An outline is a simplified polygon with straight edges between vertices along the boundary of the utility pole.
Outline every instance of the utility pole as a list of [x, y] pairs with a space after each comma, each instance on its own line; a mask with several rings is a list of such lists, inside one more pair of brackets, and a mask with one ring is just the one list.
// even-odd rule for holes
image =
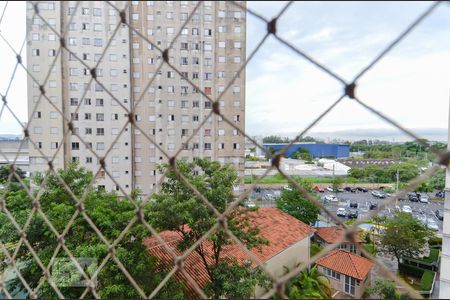
[[[398, 193], [399, 187], [399, 168], [397, 168], [396, 177], [396, 193]], [[396, 205], [398, 205], [398, 198], [396, 198]]]

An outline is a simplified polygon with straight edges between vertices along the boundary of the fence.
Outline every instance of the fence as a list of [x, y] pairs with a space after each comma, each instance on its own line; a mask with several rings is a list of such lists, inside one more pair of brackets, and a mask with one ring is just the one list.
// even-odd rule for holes
[[[358, 226], [375, 215], [377, 211], [370, 211], [364, 220], [359, 220], [352, 225], [347, 225], [324, 207], [319, 200], [286, 174], [280, 167], [280, 159], [290, 146], [308, 132], [344, 99], [350, 99], [378, 117], [397, 128], [420, 144], [429, 149], [429, 143], [382, 112], [374, 109], [357, 96], [358, 82], [426, 18], [439, 6], [440, 2], [430, 3], [428, 8], [394, 40], [381, 50], [379, 54], [350, 81], [345, 80], [331, 69], [315, 60], [314, 58], [279, 35], [277, 24], [290, 8], [293, 2], [288, 3], [270, 20], [250, 9], [240, 2], [231, 2], [235, 7], [264, 22], [266, 29], [266, 33], [257, 46], [248, 56], [240, 69], [230, 81], [223, 92], [216, 98], [204, 93], [193, 81], [186, 79], [190, 86], [197, 89], [212, 105], [212, 110], [208, 117], [214, 114], [222, 117], [224, 121], [251, 141], [264, 152], [264, 148], [239, 128], [221, 112], [219, 102], [240, 74], [263, 46], [269, 36], [297, 54], [299, 59], [304, 59], [342, 84], [342, 92], [333, 103], [295, 137], [292, 142], [284, 148], [273, 154], [271, 167], [254, 182], [246, 192], [236, 197], [224, 212], [219, 212], [201, 192], [178, 170], [176, 162], [181, 149], [173, 156], [169, 156], [140, 126], [133, 117], [135, 106], [129, 110], [124, 107], [124, 111], [129, 117], [125, 126], [131, 125], [132, 129], [140, 129], [144, 136], [163, 153], [171, 171], [208, 207], [212, 210], [217, 218], [217, 223], [203, 236], [192, 245], [180, 256], [176, 256], [172, 250], [165, 244], [150, 220], [145, 219], [141, 209], [145, 201], [139, 202], [130, 195], [126, 196], [127, 200], [135, 206], [136, 214], [114, 242], [108, 241], [83, 208], [87, 193], [78, 198], [53, 167], [53, 160], [62, 147], [63, 142], [73, 129], [73, 119], [68, 118], [58, 111], [64, 119], [69, 130], [55, 151], [55, 156], [48, 159], [48, 169], [41, 184], [44, 185], [50, 174], [54, 175], [74, 201], [77, 210], [62, 232], [57, 232], [39, 205], [41, 193], [34, 195], [16, 172], [15, 164], [17, 157], [10, 162], [11, 166], [8, 184], [14, 179], [19, 182], [33, 201], [33, 214], [39, 214], [58, 240], [58, 246], [48, 265], [44, 264], [36, 254], [26, 235], [29, 223], [21, 226], [9, 211], [8, 204], [4, 198], [0, 198], [2, 213], [6, 216], [20, 236], [14, 251], [2, 239], [0, 243], [1, 251], [6, 259], [6, 264], [14, 270], [31, 298], [36, 298], [42, 286], [46, 281], [60, 298], [64, 296], [49, 274], [58, 251], [64, 251], [88, 283], [82, 297], [89, 293], [98, 298], [94, 283], [101, 269], [105, 267], [109, 260], [113, 260], [135, 290], [143, 298], [154, 297], [177, 271], [183, 272], [192, 287], [200, 297], [206, 298], [206, 294], [185, 270], [184, 259], [218, 230], [223, 230], [231, 241], [235, 242], [253, 262], [259, 264], [258, 260], [229, 229], [226, 220], [270, 171], [275, 170], [287, 179], [290, 184], [303, 194], [306, 198], [328, 214], [333, 221], [345, 227], [347, 235], [350, 239], [357, 232]], [[152, 293], [146, 294], [115, 254], [116, 247], [127, 232], [135, 223], [139, 223], [152, 233], [166, 250], [173, 255], [174, 262], [172, 271], [161, 281]], [[99, 265], [91, 277], [89, 277], [64, 243], [64, 239], [78, 216], [83, 218], [109, 250], [109, 254]], [[183, 27], [190, 22], [193, 15], [203, 4], [199, 1], [177, 32], [168, 49], [162, 49], [151, 40], [131, 26], [127, 13], [130, 3], [126, 4], [124, 9], [120, 9], [111, 2], [107, 3], [115, 10], [120, 21], [115, 33], [122, 24], [126, 26], [144, 41], [159, 51], [163, 59], [158, 69], [165, 65], [182, 77], [182, 72], [168, 60], [168, 52], [180, 35]], [[120, 103], [102, 82], [101, 77], [96, 76], [96, 69], [99, 62], [93, 67], [89, 66], [72, 52], [67, 42], [66, 27], [58, 31], [42, 17], [37, 3], [33, 3], [34, 15], [54, 33], [60, 42], [55, 59], [64, 52], [71, 53], [80, 63], [90, 70], [90, 83], [94, 82], [100, 84], [113, 99]], [[36, 261], [42, 271], [41, 284], [33, 289], [25, 281], [16, 262], [17, 251], [22, 245], [26, 246], [30, 256]], [[271, 277], [271, 286], [263, 298], [272, 297], [276, 293], [286, 298], [284, 288], [286, 283], [315, 261], [340, 245], [336, 243], [328, 246], [300, 266], [279, 277]], [[448, 166], [450, 153], [435, 152], [438, 158], [437, 165], [431, 167], [409, 183], [402, 191], [385, 200], [378, 209], [383, 209], [416, 188], [440, 169], [439, 165]], [[22, 128], [29, 145], [40, 151], [38, 145], [29, 136], [30, 123], [25, 125], [21, 123], [15, 112], [13, 99], [8, 98], [9, 86], [6, 91], [1, 91], [2, 102], [0, 117], [7, 111], [15, 118]], [[8, 45], [17, 58], [16, 67], [11, 75], [11, 83], [18, 69], [25, 70], [29, 78], [41, 87], [41, 94], [35, 107], [42, 101], [51, 102], [46, 95], [44, 87], [48, 81], [37, 82], [32, 74], [22, 62], [23, 46], [20, 50], [14, 49], [0, 33], [4, 43]], [[382, 262], [361, 247], [360, 251], [391, 279], [408, 291], [413, 297], [422, 298], [420, 294], [384, 266]], [[99, 156], [94, 150], [90, 149], [93, 155], [99, 159], [100, 165], [97, 174], [102, 170], [117, 184], [109, 172], [103, 157]], [[3, 273], [0, 283], [0, 291], [10, 298], [12, 292], [7, 290]], [[206, 118], [186, 141], [190, 141], [206, 122]], [[73, 15], [80, 13], [81, 8], [78, 1]], [[149, 79], [146, 89], [152, 84], [156, 76], [156, 71], [155, 76]], [[103, 57], [111, 42], [112, 36], [102, 54]], [[81, 136], [72, 132], [86, 145]], [[95, 176], [89, 185], [94, 185]], [[7, 8], [5, 4], [4, 14]], [[0, 155], [4, 156], [0, 149]]]

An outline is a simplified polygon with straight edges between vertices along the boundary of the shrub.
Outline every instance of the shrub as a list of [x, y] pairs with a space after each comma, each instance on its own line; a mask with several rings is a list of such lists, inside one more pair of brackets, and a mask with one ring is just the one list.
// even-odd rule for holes
[[420, 287], [420, 289], [423, 291], [427, 291], [431, 290], [433, 281], [435, 274], [435, 272], [429, 270], [425, 270], [421, 278]]
[[428, 240], [428, 244], [431, 246], [438, 246], [436, 245], [442, 246], [442, 238], [437, 237], [433, 237]]
[[414, 266], [402, 263], [399, 263], [399, 271], [402, 273], [407, 274], [421, 278], [425, 270], [422, 269]]
[[321, 245], [315, 242], [311, 242], [310, 249], [310, 255], [311, 257], [315, 255], [320, 252], [323, 248]]

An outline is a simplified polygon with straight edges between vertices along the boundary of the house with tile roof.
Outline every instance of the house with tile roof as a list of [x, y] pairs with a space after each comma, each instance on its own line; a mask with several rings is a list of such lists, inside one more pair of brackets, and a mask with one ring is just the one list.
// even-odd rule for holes
[[374, 264], [369, 260], [361, 256], [345, 250], [339, 249], [334, 249], [316, 261], [319, 271], [330, 279], [331, 287], [336, 291], [335, 298], [340, 292], [355, 298], [361, 298], [364, 292], [365, 287], [371, 284], [371, 270]]
[[[250, 249], [252, 253], [266, 268], [273, 276], [281, 276], [285, 274], [285, 267], [291, 269], [301, 263], [310, 259], [310, 239], [315, 229], [284, 212], [276, 208], [270, 207], [262, 207], [249, 213], [249, 220], [253, 226], [257, 226], [260, 230], [259, 235], [269, 241], [268, 245], [263, 245]], [[174, 259], [173, 254], [179, 256], [183, 254], [177, 249], [177, 244], [181, 241], [181, 237], [176, 231], [164, 231], [159, 234], [164, 241], [162, 245], [155, 236], [144, 239], [144, 243], [151, 254], [159, 259], [159, 267], [164, 270], [169, 271], [173, 269], [174, 265]], [[185, 272], [202, 288], [210, 281], [203, 261], [198, 253], [194, 251], [184, 259]], [[225, 245], [222, 253], [223, 257], [234, 258], [240, 263], [251, 261], [250, 257], [236, 244]], [[198, 296], [186, 275], [181, 272], [177, 271], [174, 276], [178, 280], [184, 283], [188, 296], [193, 297]], [[201, 243], [203, 250], [212, 254], [212, 249], [211, 244], [207, 240]], [[256, 287], [254, 296], [259, 297], [265, 292], [262, 288]], [[208, 256], [209, 263], [212, 263], [212, 255]], [[256, 268], [259, 264], [253, 262], [252, 267]]]
[[323, 246], [327, 246], [328, 245], [337, 243], [341, 241], [339, 248], [345, 250], [358, 254], [361, 254], [356, 244], [360, 244], [364, 243], [364, 240], [360, 238], [358, 234], [354, 234], [354, 241], [350, 241], [349, 239], [345, 237], [345, 229], [341, 226], [332, 226], [328, 227], [317, 227], [314, 237], [314, 240]]

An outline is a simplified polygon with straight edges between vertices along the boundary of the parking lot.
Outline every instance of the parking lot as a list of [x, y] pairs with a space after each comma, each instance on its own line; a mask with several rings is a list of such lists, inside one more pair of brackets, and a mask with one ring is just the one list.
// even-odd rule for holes
[[[378, 199], [371, 195], [370, 189], [367, 193], [359, 192], [354, 193], [348, 192], [334, 193], [326, 191], [318, 195], [323, 199], [327, 195], [335, 195], [339, 201], [325, 202], [325, 207], [336, 215], [337, 208], [345, 208], [347, 212], [351, 209], [356, 209], [358, 212], [358, 219], [361, 219], [365, 217], [369, 211], [370, 202], [375, 203], [379, 206], [385, 199]], [[412, 202], [407, 200], [405, 201], [398, 201], [395, 203], [380, 211], [380, 212], [390, 218], [396, 211], [396, 204], [400, 210], [405, 205], [411, 206], [412, 214], [417, 218], [421, 218], [425, 220], [430, 219], [435, 221], [439, 228], [439, 233], [442, 233], [442, 221], [438, 220], [435, 214], [436, 209], [443, 209], [443, 203], [437, 202], [422, 203], [420, 202]], [[281, 196], [282, 190], [278, 189], [262, 189], [252, 192], [250, 199], [254, 201], [257, 206], [276, 206], [276, 199]], [[354, 201], [358, 203], [358, 208], [350, 208], [350, 202]], [[424, 196], [434, 196], [434, 192], [427, 195], [423, 193]], [[329, 219], [326, 213], [322, 212], [323, 216]], [[339, 217], [343, 220], [347, 218]]]

